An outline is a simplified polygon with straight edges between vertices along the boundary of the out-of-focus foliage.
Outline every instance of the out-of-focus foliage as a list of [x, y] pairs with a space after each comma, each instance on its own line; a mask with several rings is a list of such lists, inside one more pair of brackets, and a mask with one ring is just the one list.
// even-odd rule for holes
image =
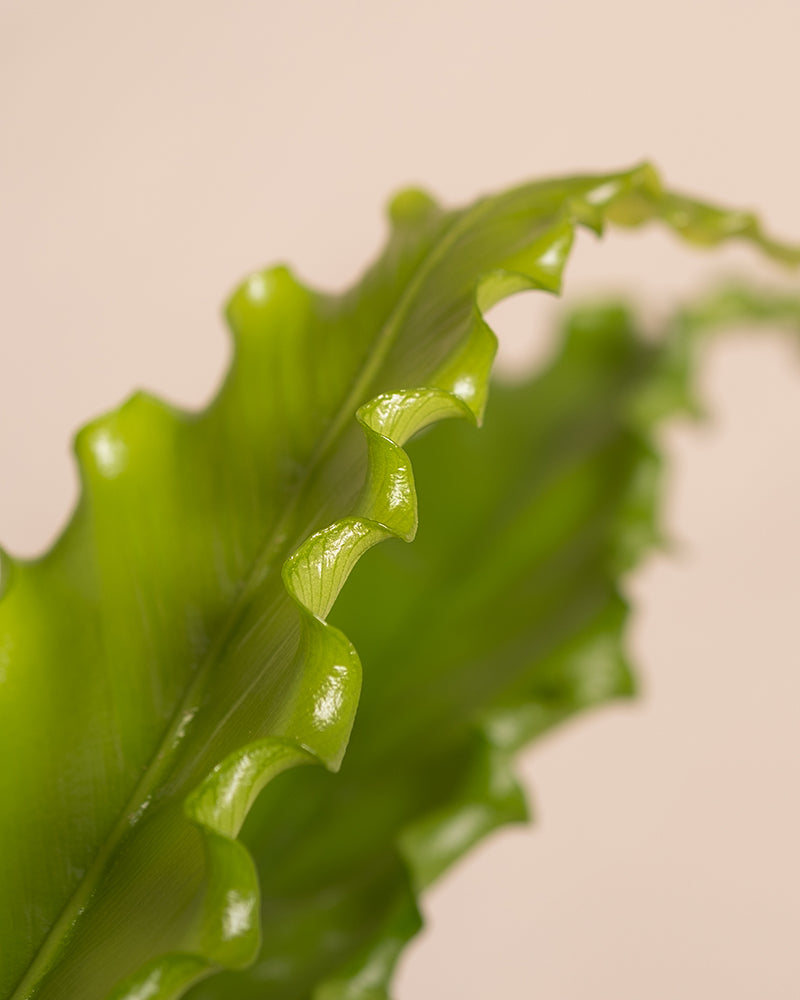
[[657, 439], [666, 417], [695, 417], [700, 410], [691, 382], [707, 335], [732, 324], [768, 325], [800, 330], [800, 298], [729, 289], [680, 312], [655, 337], [622, 305], [591, 306], [572, 313], [559, 333], [554, 355], [538, 377], [518, 386], [493, 385], [481, 433], [455, 423], [410, 444], [420, 497], [421, 525], [414, 546], [387, 543], [362, 560], [330, 617], [355, 641], [364, 665], [364, 688], [345, 763], [336, 777], [312, 769], [271, 785], [256, 804], [242, 834], [257, 860], [263, 887], [264, 942], [260, 959], [251, 969], [210, 980], [191, 993], [198, 1000], [385, 996], [395, 956], [420, 924], [415, 895], [477, 840], [499, 825], [526, 819], [525, 803], [510, 766], [514, 750], [575, 714], [635, 690], [624, 645], [628, 606], [621, 583], [627, 571], [663, 539], [658, 511], [664, 468]]

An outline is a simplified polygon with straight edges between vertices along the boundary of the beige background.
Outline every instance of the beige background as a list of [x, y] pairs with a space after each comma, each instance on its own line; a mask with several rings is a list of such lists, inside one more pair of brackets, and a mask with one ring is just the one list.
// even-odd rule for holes
[[[673, 184], [758, 209], [774, 229], [800, 239], [797, 100], [800, 3], [774, 0], [648, 4], [640, 0], [329, 2], [0, 0], [0, 538], [15, 553], [39, 552], [64, 521], [76, 489], [66, 445], [68, 431], [142, 384], [185, 403], [202, 403], [220, 376], [228, 348], [218, 317], [221, 298], [247, 269], [289, 259], [307, 279], [337, 287], [356, 274], [381, 239], [384, 196], [406, 181], [423, 182], [451, 202], [529, 176], [555, 171], [615, 167], [651, 156]], [[535, 789], [540, 819], [535, 827], [500, 834], [459, 866], [425, 901], [431, 929], [406, 955], [399, 980], [399, 1000], [536, 996], [546, 1000], [800, 997], [800, 896], [797, 705], [800, 698], [797, 645], [800, 382], [793, 354], [782, 339], [734, 337], [716, 350], [703, 375], [714, 423], [670, 432], [667, 443], [674, 462], [669, 521], [682, 546], [673, 558], [652, 560], [631, 584], [640, 608], [633, 635], [647, 692], [642, 702], [582, 721], [522, 758], [522, 772]], [[566, 292], [573, 294], [609, 283], [638, 292], [652, 313], [722, 268], [767, 270], [742, 248], [708, 260], [655, 233], [580, 245]], [[502, 310], [507, 359], [549, 313], [550, 305], [521, 301]]]

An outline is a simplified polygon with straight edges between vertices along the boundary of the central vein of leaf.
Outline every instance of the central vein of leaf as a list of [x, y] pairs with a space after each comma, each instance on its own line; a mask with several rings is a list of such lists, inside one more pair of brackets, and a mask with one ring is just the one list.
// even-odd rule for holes
[[362, 368], [310, 458], [287, 504], [283, 515], [257, 554], [216, 638], [191, 681], [147, 768], [90, 867], [61, 912], [10, 1000], [28, 1000], [43, 977], [58, 961], [99, 884], [106, 868], [122, 840], [145, 812], [141, 807], [152, 796], [160, 781], [166, 776], [191, 725], [185, 725], [199, 706], [212, 667], [223, 659], [226, 647], [253, 597], [255, 590], [286, 556], [293, 536], [292, 527], [298, 503], [315, 471], [328, 456], [360, 405], [369, 398], [369, 389], [380, 372], [401, 331], [409, 311], [429, 275], [480, 216], [491, 208], [493, 199], [486, 199], [462, 214], [456, 215], [422, 259], [379, 332]]

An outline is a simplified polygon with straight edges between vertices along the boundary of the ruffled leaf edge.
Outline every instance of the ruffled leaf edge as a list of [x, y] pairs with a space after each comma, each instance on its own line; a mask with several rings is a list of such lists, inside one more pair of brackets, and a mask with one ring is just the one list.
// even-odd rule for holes
[[[563, 272], [579, 225], [602, 235], [607, 222], [633, 227], [656, 218], [690, 242], [708, 247], [732, 239], [745, 239], [782, 264], [800, 263], [800, 250], [769, 239], [752, 214], [725, 210], [665, 192], [653, 166], [645, 164], [566, 202], [556, 223], [504, 266], [476, 278], [470, 329], [461, 345], [425, 386], [379, 395], [361, 407], [355, 415], [367, 439], [369, 463], [361, 498], [352, 514], [313, 534], [285, 561], [282, 580], [301, 614], [303, 690], [286, 736], [262, 739], [244, 746], [221, 761], [186, 798], [183, 812], [202, 834], [207, 861], [207, 884], [197, 948], [155, 956], [114, 988], [107, 1000], [176, 1000], [195, 983], [220, 970], [244, 968], [256, 959], [260, 947], [259, 884], [254, 860], [237, 835], [259, 791], [278, 773], [300, 764], [317, 763], [333, 771], [339, 767], [349, 739], [361, 680], [361, 665], [353, 645], [325, 619], [349, 573], [365, 550], [389, 537], [412, 541], [417, 526], [417, 499], [411, 463], [402, 445], [422, 429], [443, 419], [457, 417], [481, 424], [497, 341], [484, 316], [488, 308], [522, 290], [560, 294]], [[397, 848], [409, 870], [408, 896], [388, 912], [378, 941], [353, 959], [344, 971], [316, 988], [315, 1000], [383, 999], [399, 951], [421, 924], [414, 895], [459, 855], [497, 826], [526, 818], [527, 809], [509, 761], [515, 749], [543, 728], [530, 704], [522, 703], [487, 716], [476, 731], [474, 765], [462, 793], [403, 834]], [[393, 225], [413, 224], [421, 193], [411, 190], [395, 197], [389, 210]], [[587, 650], [623, 626], [628, 611], [623, 601], [611, 627], [585, 638]], [[0, 598], [13, 578], [15, 561], [0, 549]], [[283, 268], [261, 272], [260, 288], [281, 284], [270, 279]], [[233, 297], [245, 295], [254, 285], [251, 276]], [[449, 845], [447, 858], [434, 846], [445, 838]], [[97, 427], [120, 410], [92, 424]], [[616, 634], [612, 654], [619, 655]]]

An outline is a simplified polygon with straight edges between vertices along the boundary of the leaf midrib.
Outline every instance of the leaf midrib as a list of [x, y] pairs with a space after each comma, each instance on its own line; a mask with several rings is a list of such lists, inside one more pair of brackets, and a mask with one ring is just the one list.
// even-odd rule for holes
[[[298, 503], [311, 477], [345, 429], [393, 346], [415, 297], [434, 268], [466, 229], [496, 201], [495, 195], [483, 199], [461, 214], [456, 211], [452, 220], [421, 260], [378, 335], [374, 349], [369, 354], [323, 438], [308, 460], [303, 473], [288, 499], [284, 513], [257, 554], [210, 649], [193, 677], [147, 767], [84, 876], [67, 901], [8, 1000], [31, 1000], [33, 990], [56, 965], [82, 914], [90, 902], [108, 863], [123, 839], [135, 826], [129, 820], [150, 795], [175, 755], [177, 747], [192, 727], [185, 725], [185, 718], [197, 702], [213, 665], [221, 656], [257, 585], [264, 581], [259, 571], [270, 563], [286, 543], [287, 532]], [[185, 731], [176, 742], [181, 726]]]

